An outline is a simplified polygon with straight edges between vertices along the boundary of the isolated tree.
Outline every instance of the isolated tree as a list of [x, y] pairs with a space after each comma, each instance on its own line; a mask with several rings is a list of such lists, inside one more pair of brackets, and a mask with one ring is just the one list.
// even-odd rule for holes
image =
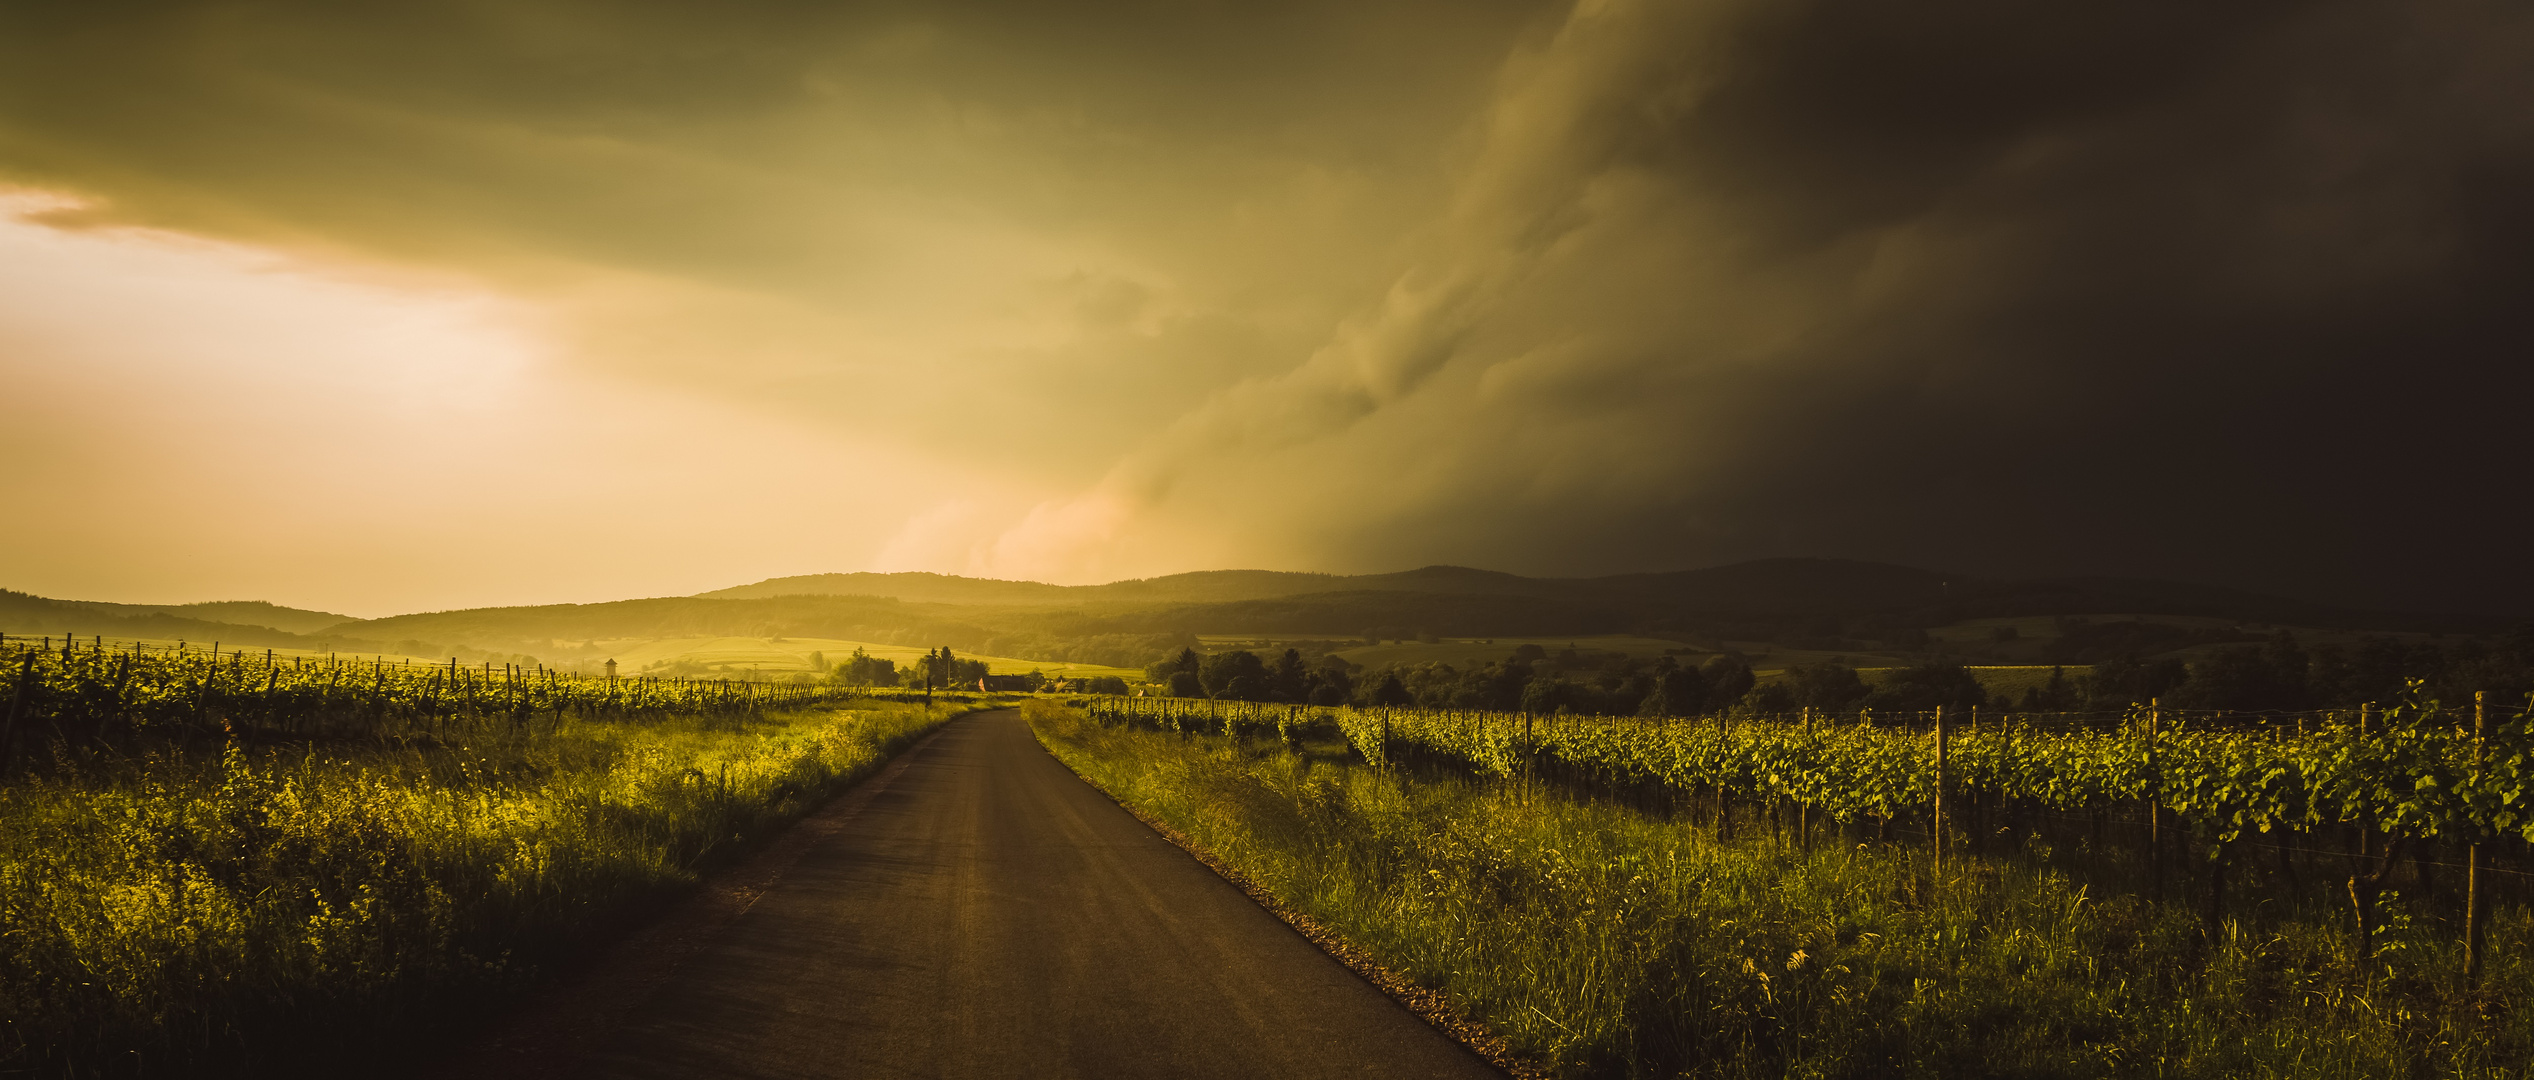
[[1199, 672], [1199, 678], [1207, 693], [1217, 697], [1227, 697], [1230, 686], [1234, 679], [1246, 678], [1252, 695], [1259, 693], [1267, 685], [1268, 673], [1264, 662], [1253, 653], [1243, 650], [1235, 650], [1206, 657]]
[[1191, 648], [1183, 647], [1179, 653], [1147, 665], [1146, 672], [1149, 681], [1166, 684], [1170, 683], [1173, 674], [1183, 672], [1194, 675], [1200, 671], [1205, 657]]
[[1756, 683], [1756, 677], [1745, 660], [1737, 655], [1725, 654], [1710, 659], [1701, 669], [1707, 690], [1707, 698], [1701, 711], [1725, 709], [1738, 702]]
[[2181, 660], [2169, 658], [2146, 662], [2132, 655], [2094, 666], [2082, 683], [2089, 707], [2099, 709], [2117, 709], [2161, 698], [2188, 678], [2189, 670]]
[[1775, 715], [1793, 712], [1799, 707], [1795, 693], [1783, 680], [1758, 685], [1744, 695], [1739, 704], [1742, 709], [1755, 714]]
[[2027, 687], [2020, 706], [2027, 711], [2067, 711], [2075, 709], [2080, 702], [2079, 687], [2066, 675], [2064, 667], [2054, 666], [2048, 680], [2041, 687]]
[[1649, 692], [1641, 701], [1637, 711], [1640, 716], [1696, 716], [1706, 711], [1709, 694], [1705, 677], [1699, 669], [1671, 666], [1671, 657], [1664, 657], [1665, 664], [1659, 667]]
[[1785, 680], [1793, 706], [1835, 711], [1848, 708], [1867, 695], [1868, 689], [1854, 669], [1838, 662], [1789, 668]]
[[1289, 647], [1277, 660], [1270, 672], [1268, 681], [1273, 699], [1288, 702], [1301, 702], [1308, 695], [1311, 683], [1311, 673], [1298, 650]]
[[1407, 706], [1415, 703], [1415, 697], [1402, 681], [1397, 672], [1393, 670], [1384, 672], [1383, 677], [1367, 692], [1365, 704], [1378, 706]]
[[1572, 695], [1570, 686], [1560, 678], [1534, 677], [1524, 686], [1520, 698], [1520, 708], [1522, 712], [1535, 715], [1553, 715], [1560, 707], [1569, 705]]
[[2189, 677], [2169, 694], [2172, 704], [2185, 707], [2231, 710], [2292, 710], [2310, 707], [2308, 658], [2289, 633], [2282, 631], [2265, 645], [2220, 649], [2189, 665]]
[[858, 647], [844, 664], [831, 669], [830, 678], [848, 685], [859, 686], [894, 686], [899, 684], [900, 676], [893, 661], [868, 655], [864, 649]]
[[1864, 697], [1860, 704], [1880, 712], [1903, 712], [1930, 711], [1940, 706], [1950, 710], [1963, 710], [1987, 704], [1986, 691], [1963, 665], [1932, 662], [1895, 672]]
[[1340, 705], [1352, 699], [1354, 692], [1353, 666], [1341, 657], [1330, 654], [1321, 656], [1309, 673], [1311, 687], [1309, 698], [1313, 704]]

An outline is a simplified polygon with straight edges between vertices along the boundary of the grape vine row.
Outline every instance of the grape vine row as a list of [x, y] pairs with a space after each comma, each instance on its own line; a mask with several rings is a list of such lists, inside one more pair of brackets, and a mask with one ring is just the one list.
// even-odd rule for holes
[[588, 676], [516, 666], [417, 665], [372, 659], [289, 657], [213, 649], [155, 649], [68, 639], [0, 642], [0, 773], [13, 753], [32, 741], [112, 742], [159, 734], [256, 731], [312, 736], [503, 727], [526, 732], [568, 715], [630, 719], [676, 715], [738, 717], [872, 696], [870, 690], [827, 684], [804, 685], [679, 678]]
[[[2526, 707], [2496, 718], [2414, 698], [2376, 712], [2366, 723], [2319, 715], [2302, 730], [2233, 730], [2163, 721], [2146, 706], [2104, 730], [2060, 730], [2012, 716], [1989, 717], [1976, 729], [1949, 733], [1946, 792], [2018, 802], [2062, 813], [2145, 805], [2159, 807], [2197, 835], [2221, 843], [2254, 833], [2356, 824], [2394, 836], [2467, 844], [2506, 837], [2534, 840], [2528, 785], [2534, 782], [2534, 720]], [[1438, 710], [1306, 707], [1192, 699], [1105, 697], [1089, 705], [1101, 719], [1185, 731], [1290, 733], [1314, 725], [1333, 728], [1377, 766], [1407, 755], [1446, 760], [1489, 776], [1551, 775], [1617, 787], [1643, 786], [1802, 806], [1841, 822], [1898, 816], [1936, 798], [1936, 737], [1923, 716], [1812, 722], [1790, 718], [1615, 719]]]

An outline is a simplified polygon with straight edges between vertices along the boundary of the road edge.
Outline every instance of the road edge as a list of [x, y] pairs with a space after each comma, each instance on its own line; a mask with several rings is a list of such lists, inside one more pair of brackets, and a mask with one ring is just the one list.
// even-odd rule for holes
[[1103, 785], [1077, 772], [1031, 731], [1035, 742], [1060, 766], [1224, 880], [1306, 940], [1397, 1003], [1514, 1080], [1552, 1080], [1555, 1074], [1514, 1052], [1505, 1038], [1463, 1010], [1445, 993], [1421, 985], [1377, 962], [1371, 955], [1306, 914], [1290, 906], [1239, 870], [1184, 834], [1121, 799]]
[[757, 851], [708, 875], [688, 894], [648, 921], [529, 994], [447, 1056], [421, 1064], [415, 1075], [442, 1077], [566, 1077], [578, 1074], [591, 1049], [630, 1012], [671, 979], [677, 969], [784, 878], [816, 844], [838, 833], [926, 747], [959, 720], [997, 709], [974, 709], [949, 717], [895, 754], [879, 770], [839, 792], [768, 839]]

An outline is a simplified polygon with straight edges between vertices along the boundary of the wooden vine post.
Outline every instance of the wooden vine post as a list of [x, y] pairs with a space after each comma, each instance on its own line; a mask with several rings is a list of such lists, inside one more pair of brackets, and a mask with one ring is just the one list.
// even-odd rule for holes
[[1536, 757], [1536, 745], [1533, 741], [1533, 714], [1527, 709], [1523, 713], [1522, 725], [1523, 755], [1522, 766], [1523, 770], [1520, 787], [1521, 804], [1527, 808], [1531, 805], [1534, 761]]
[[[2356, 730], [2359, 743], [2363, 746], [2369, 734], [2369, 724], [2372, 702], [2360, 704]], [[2356, 841], [2356, 850], [2358, 857], [2362, 860], [2369, 856], [2370, 831], [2362, 818], [2358, 825]]]
[[0, 777], [5, 777], [14, 766], [19, 721], [34, 687], [34, 667], [37, 655], [33, 650], [23, 653], [19, 677], [4, 720], [0, 720]]
[[[1720, 775], [1715, 782], [1718, 838], [1721, 842], [1730, 842], [1733, 838], [1732, 808], [1729, 799], [1729, 786]], [[1718, 712], [1716, 720], [1717, 741], [1720, 751], [1729, 753], [1730, 747], [1726, 713]]]
[[1934, 719], [1935, 766], [1932, 814], [1932, 826], [1935, 868], [1940, 873], [1943, 867], [1947, 821], [1945, 799], [1949, 752], [1945, 710], [1940, 704], [1935, 710]]
[[[1797, 800], [1797, 812], [1800, 850], [1808, 855], [1811, 850], [1811, 831], [1809, 825], [1809, 800]], [[1811, 751], [1813, 740], [1813, 707], [1804, 706], [1801, 715], [1803, 733], [1807, 756]]]
[[[2373, 835], [2373, 826], [2363, 814], [2357, 824], [2357, 856], [2347, 886], [2352, 905], [2356, 938], [2354, 952], [2361, 965], [2371, 959], [2374, 952], [2373, 937], [2376, 927], [2375, 904], [2387, 877], [2396, 862], [2402, 845], [2398, 836], [2378, 845]], [[2372, 703], [2361, 704], [2356, 732], [2357, 752], [2364, 753], [2371, 734]]]
[[2160, 698], [2151, 700], [2147, 718], [2145, 755], [2148, 814], [2148, 841], [2146, 847], [2150, 887], [2149, 892], [2151, 901], [2160, 902], [2163, 898], [2164, 860], [2162, 856], [2161, 823], [2162, 816], [2160, 796], [2161, 777], [2157, 767], [2157, 738], [2160, 726]]
[[[2485, 915], [2481, 884], [2482, 846], [2477, 828], [2473, 842], [2467, 849], [2464, 971], [2464, 987], [2468, 991], [2478, 988], [2485, 944]], [[2486, 691], [2476, 691], [2474, 696], [2473, 777], [2477, 796], [2485, 759], [2486, 721]]]

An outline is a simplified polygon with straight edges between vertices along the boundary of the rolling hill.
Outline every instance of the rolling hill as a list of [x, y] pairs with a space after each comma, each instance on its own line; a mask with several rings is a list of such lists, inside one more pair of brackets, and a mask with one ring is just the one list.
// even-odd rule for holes
[[1896, 619], [1923, 626], [1980, 617], [2148, 613], [2339, 625], [2454, 624], [2456, 620], [2339, 611], [2248, 591], [2164, 581], [2102, 577], [1996, 580], [1862, 561], [1791, 558], [1760, 560], [1698, 570], [1582, 578], [1538, 578], [1453, 566], [1354, 576], [1262, 571], [1212, 571], [1087, 586], [998, 581], [924, 573], [816, 575], [782, 578], [701, 594], [700, 598], [736, 599], [793, 596], [854, 596], [998, 610], [1063, 609], [1141, 629], [1166, 626], [1208, 633], [1283, 631], [1352, 634], [1368, 626], [1425, 624], [1436, 633], [1561, 633], [1661, 629], [1697, 632], [1749, 628], [1773, 629], [1825, 620]]
[[1770, 559], [1699, 570], [1576, 578], [1538, 578], [1445, 565], [1371, 576], [1215, 570], [1082, 587], [918, 573], [814, 575], [773, 579], [694, 596], [432, 612], [359, 620], [253, 602], [162, 606], [101, 604], [0, 592], [0, 631], [228, 641], [254, 646], [325, 647], [430, 655], [460, 649], [533, 656], [564, 664], [594, 662], [633, 643], [686, 638], [843, 639], [1039, 660], [1134, 666], [1212, 635], [1331, 640], [1632, 634], [1684, 641], [1778, 642], [1799, 648], [1913, 650], [1927, 646], [1930, 630], [1976, 621], [2042, 617], [2142, 616], [2348, 629], [2483, 632], [2500, 628], [2475, 620], [2338, 611], [2252, 592], [2163, 581], [2102, 577], [1990, 580], [1885, 564], [1825, 559]]
[[71, 635], [134, 639], [174, 639], [267, 647], [298, 647], [310, 643], [305, 633], [345, 622], [345, 616], [288, 608], [261, 602], [221, 602], [183, 605], [135, 605], [53, 599], [0, 589], [0, 631], [14, 635]]

